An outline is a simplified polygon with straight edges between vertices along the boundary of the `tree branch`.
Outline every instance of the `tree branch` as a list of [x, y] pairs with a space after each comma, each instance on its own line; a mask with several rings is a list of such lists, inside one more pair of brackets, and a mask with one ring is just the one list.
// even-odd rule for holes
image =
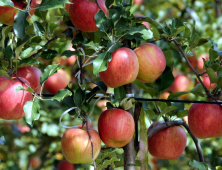
[[193, 135], [189, 128], [189, 126], [185, 123], [187, 122], [181, 121], [177, 120], [179, 121], [170, 121], [166, 123], [162, 123], [155, 126], [150, 129], [149, 130], [147, 133], [148, 139], [152, 137], [155, 133], [161, 130], [165, 129], [169, 127], [176, 126], [181, 126], [181, 124], [185, 128], [192, 138], [195, 144], [198, 155], [199, 160], [200, 162], [204, 162], [204, 159], [201, 147], [199, 143], [197, 138]]

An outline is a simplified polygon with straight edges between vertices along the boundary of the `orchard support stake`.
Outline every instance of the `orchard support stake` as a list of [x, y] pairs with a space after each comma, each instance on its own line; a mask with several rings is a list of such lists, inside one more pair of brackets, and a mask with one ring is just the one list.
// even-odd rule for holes
[[[135, 170], [135, 158], [134, 143], [134, 138], [132, 138], [130, 142], [125, 146], [123, 147], [124, 151], [124, 170]], [[128, 85], [124, 85], [124, 87], [127, 95], [128, 94], [132, 94], [132, 89], [131, 84], [126, 84]], [[133, 109], [129, 109], [131, 110], [127, 110], [133, 115]]]
[[185, 123], [187, 122], [181, 121], [177, 120], [179, 121], [170, 121], [166, 123], [164, 123], [157, 125], [156, 126], [151, 128], [147, 133], [148, 139], [151, 137], [157, 132], [163, 129], [173, 126], [181, 126], [181, 124], [185, 128], [192, 138], [195, 144], [197, 150], [198, 156], [200, 162], [204, 162], [204, 159], [201, 147], [199, 143], [197, 138], [193, 135], [189, 128], [189, 126]]

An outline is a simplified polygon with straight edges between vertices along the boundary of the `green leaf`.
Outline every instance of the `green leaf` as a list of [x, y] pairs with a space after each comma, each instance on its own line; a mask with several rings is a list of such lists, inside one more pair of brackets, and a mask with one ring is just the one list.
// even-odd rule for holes
[[211, 48], [209, 51], [209, 57], [210, 61], [215, 61], [218, 56], [218, 52], [216, 51]]
[[222, 77], [219, 77], [218, 79], [217, 86], [218, 88], [222, 88]]
[[41, 55], [42, 58], [47, 60], [51, 60], [57, 56], [59, 55], [57, 51], [55, 50], [48, 49], [47, 51], [43, 51]]
[[109, 9], [109, 8], [114, 2], [114, 0], [106, 0], [106, 4], [105, 2], [107, 9]]
[[100, 54], [99, 54], [93, 62], [93, 74], [96, 75], [100, 72], [103, 71], [105, 71], [107, 68], [109, 60], [110, 62], [112, 58], [111, 53], [107, 52], [105, 52]]
[[32, 56], [33, 54], [37, 54], [35, 53], [42, 48], [41, 46], [37, 45], [30, 47], [26, 49], [23, 51], [22, 52], [20, 55], [21, 60], [22, 59]]
[[178, 18], [173, 18], [171, 27], [174, 29], [176, 29], [177, 25], [178, 27], [179, 22]]
[[197, 47], [198, 43], [199, 43], [200, 37], [196, 32], [194, 35], [194, 36], [190, 42], [190, 48], [193, 48]]
[[157, 40], [161, 39], [160, 38], [160, 34], [158, 30], [159, 29], [157, 29], [154, 27], [153, 27], [150, 29], [153, 33], [153, 37]]
[[12, 58], [13, 52], [10, 45], [8, 45], [5, 50], [5, 54], [4, 57], [9, 60], [10, 59]]
[[99, 30], [103, 32], [107, 32], [110, 26], [110, 22], [107, 18], [105, 14], [102, 10], [100, 10], [95, 14], [94, 18], [95, 18], [96, 25], [99, 29]]
[[4, 145], [6, 142], [4, 136], [1, 136], [0, 139], [0, 145]]
[[28, 14], [27, 12], [20, 11], [15, 15], [14, 19], [14, 23], [13, 28], [15, 33], [17, 37], [21, 39], [26, 37], [25, 29], [29, 26], [29, 24], [26, 18], [27, 18]]
[[0, 76], [9, 77], [10, 77], [6, 71], [2, 70], [0, 70]]
[[72, 94], [72, 92], [70, 90], [66, 89], [62, 89], [58, 91], [51, 99], [52, 100], [56, 100], [60, 102], [65, 98], [65, 97], [73, 95]]
[[148, 115], [148, 117], [150, 121], [155, 117], [157, 116], [155, 112], [151, 109], [146, 109], [146, 111]]
[[200, 170], [208, 170], [208, 167], [205, 163], [196, 161], [197, 160], [193, 160], [189, 162], [189, 165]]
[[123, 44], [118, 42], [114, 43], [112, 41], [108, 41], [108, 43], [107, 48], [109, 53], [111, 53], [115, 51], [121, 47], [122, 45]]
[[189, 93], [190, 92], [177, 92], [175, 93], [171, 93], [168, 97], [168, 99], [173, 99], [177, 98], [182, 95]]
[[172, 115], [174, 115], [178, 113], [179, 111], [183, 111], [184, 109], [184, 103], [180, 102], [182, 103], [176, 102], [171, 102], [171, 106], [174, 106], [178, 108], [172, 111]]
[[40, 115], [39, 111], [40, 109], [40, 105], [35, 101], [28, 101], [23, 107], [25, 114], [25, 121], [31, 126], [33, 125], [34, 121], [39, 119]]
[[183, 36], [183, 38], [189, 38], [191, 34], [191, 32], [189, 28], [187, 27], [187, 23], [184, 23], [185, 29]]
[[120, 103], [120, 108], [121, 106], [124, 110], [128, 110], [135, 107], [135, 99], [133, 98], [127, 97], [123, 99]]
[[131, 35], [133, 35], [137, 33], [141, 34], [141, 37], [145, 40], [147, 40], [153, 38], [153, 32], [150, 30], [146, 28], [140, 27], [132, 27], [128, 28], [129, 30], [127, 33]]
[[115, 26], [115, 27], [117, 30], [120, 29], [124, 29], [128, 30], [129, 29], [129, 25], [128, 21], [124, 18], [120, 18], [117, 22]]
[[162, 91], [167, 88], [171, 86], [172, 85], [174, 81], [174, 77], [170, 68], [170, 67], [167, 66], [164, 71], [161, 75], [155, 82], [155, 87], [157, 90], [158, 91]]
[[23, 66], [32, 65], [38, 65], [39, 63], [39, 61], [33, 58], [26, 58], [22, 60], [17, 60], [17, 64], [18, 66], [22, 66], [25, 65]]
[[0, 2], [0, 6], [9, 6], [14, 7], [14, 3], [10, 0], [1, 0]]
[[74, 55], [80, 56], [84, 55], [79, 51], [73, 51], [68, 50], [64, 51], [61, 55], [62, 56], [70, 57]]
[[163, 51], [164, 55], [166, 59], [166, 66], [170, 67], [172, 71], [174, 66], [174, 62], [173, 51], [171, 50], [165, 50], [167, 51]]
[[42, 85], [48, 78], [49, 77], [55, 73], [57, 73], [55, 72], [63, 67], [57, 64], [52, 64], [54, 65], [48, 65], [44, 70], [40, 77], [40, 84]]
[[187, 116], [189, 111], [187, 110], [182, 110], [184, 111], [180, 111], [176, 114], [178, 118], [182, 118], [186, 116]]
[[214, 159], [214, 164], [213, 162], [214, 166], [222, 166], [222, 158], [221, 157], [217, 157], [215, 158]]
[[33, 22], [33, 23], [35, 34], [38, 36], [43, 36], [45, 32], [45, 30], [41, 24], [42, 23], [40, 23], [36, 21]]
[[176, 36], [181, 33], [181, 32], [185, 30], [185, 28], [186, 27], [182, 26], [176, 29], [174, 35], [175, 33], [175, 37]]
[[119, 86], [121, 87], [114, 88], [114, 96], [116, 100], [122, 100], [126, 97], [126, 93], [124, 87], [123, 86]]
[[83, 90], [82, 91], [81, 87], [79, 87], [76, 92], [74, 96], [74, 102], [76, 105], [76, 106], [80, 107], [84, 101], [85, 99], [85, 94]]
[[162, 110], [161, 115], [165, 115], [172, 111], [177, 109], [177, 107], [175, 106], [170, 106], [166, 107], [166, 108]]
[[43, 0], [38, 8], [40, 11], [46, 11], [47, 9], [60, 8], [58, 7], [63, 8], [64, 8], [64, 3], [70, 3], [69, 0], [52, 0], [54, 1], [50, 0]]
[[216, 74], [214, 70], [211, 68], [207, 68], [206, 71], [209, 77], [210, 81], [210, 83], [217, 83], [218, 79]]
[[205, 96], [205, 91], [202, 85], [200, 84], [196, 85], [192, 90], [189, 91], [195, 95], [197, 95], [203, 97]]
[[134, 84], [140, 89], [143, 89], [144, 90], [152, 96], [152, 97], [155, 96], [155, 92], [153, 88], [149, 87], [148, 87], [142, 82], [136, 79], [133, 83]]
[[20, 90], [29, 91], [27, 92], [33, 93], [35, 91], [31, 88], [29, 87], [28, 86], [26, 90], [23, 86], [17, 86], [16, 88], [16, 92], [18, 92]]
[[5, 48], [5, 40], [8, 36], [8, 33], [11, 32], [13, 27], [11, 26], [7, 26], [3, 28], [2, 29], [1, 34], [2, 32], [1, 42], [1, 46], [4, 50]]

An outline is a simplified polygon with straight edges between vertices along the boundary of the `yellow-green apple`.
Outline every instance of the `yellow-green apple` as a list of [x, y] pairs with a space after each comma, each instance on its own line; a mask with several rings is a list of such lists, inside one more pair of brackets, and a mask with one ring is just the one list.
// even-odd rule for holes
[[73, 164], [72, 164], [65, 160], [64, 160], [60, 161], [60, 162], [58, 166], [58, 170], [74, 170], [75, 169]]
[[167, 99], [170, 94], [169, 92], [164, 92], [162, 93], [161, 93], [159, 98], [162, 99]]
[[[69, 11], [70, 17], [73, 24], [76, 28], [82, 31], [87, 32], [93, 32], [98, 31], [98, 27], [96, 25], [94, 17], [96, 13], [100, 10], [95, 0], [73, 0], [72, 3], [74, 4], [70, 4]], [[108, 15], [108, 9], [107, 9], [105, 4], [105, 0], [98, 0], [98, 2], [101, 8], [104, 12], [107, 17]]]
[[17, 75], [18, 77], [22, 77], [26, 79], [30, 84], [31, 88], [34, 89], [37, 94], [39, 94], [41, 89], [40, 80], [41, 73], [42, 73], [40, 69], [36, 67], [32, 66], [33, 67], [29, 66], [25, 66], [27, 67], [22, 67], [17, 70]]
[[[27, 4], [27, 1], [25, 0], [12, 0], [13, 4], [14, 2], [14, 7], [17, 7], [15, 8], [11, 7], [4, 6], [0, 6], [0, 23], [8, 25], [13, 25], [14, 21], [14, 18], [16, 14], [19, 10], [18, 10], [19, 9], [23, 9], [26, 8]], [[36, 5], [36, 0], [32, 0], [31, 4], [31, 8], [29, 12], [30, 12], [30, 15], [33, 15], [35, 11]], [[26, 18], [28, 19], [31, 17], [29, 16]], [[17, 9], [16, 8], [19, 8]]]
[[[187, 137], [186, 134], [185, 130], [182, 127], [178, 126], [173, 126], [159, 131], [155, 133], [152, 137], [148, 139], [148, 149], [151, 155], [160, 159], [171, 159], [171, 160], [179, 158], [183, 152], [186, 146]], [[151, 128], [152, 127], [162, 123], [164, 122], [154, 122], [148, 130], [148, 132]]]
[[44, 88], [49, 92], [52, 94], [56, 94], [60, 89], [64, 89], [67, 86], [71, 79], [70, 75], [66, 72], [63, 70], [61, 69], [57, 71], [58, 72], [54, 74], [48, 78], [44, 84]]
[[[63, 135], [61, 142], [61, 145], [63, 154], [67, 161], [74, 164], [83, 164], [90, 163], [93, 161], [92, 156], [92, 150], [91, 141], [88, 133], [87, 132], [85, 126], [83, 129], [79, 127], [80, 128], [75, 128], [67, 129]], [[101, 140], [99, 135], [95, 129], [90, 128], [89, 131], [92, 138], [93, 148], [94, 160], [97, 158], [100, 152], [101, 148]]]
[[157, 46], [151, 43], [147, 43], [140, 46], [135, 49], [134, 50], [138, 58], [139, 62], [139, 72], [137, 78], [139, 80], [145, 83], [149, 83], [157, 79], [162, 73], [165, 69], [166, 65], [166, 60], [164, 55], [161, 49]]
[[135, 130], [135, 125], [134, 120], [131, 114], [128, 112], [124, 110], [116, 108], [112, 108], [105, 111], [100, 115], [98, 122], [98, 129], [100, 136], [102, 140], [107, 146], [115, 148], [119, 148], [125, 146], [133, 137]]
[[201, 139], [213, 137], [221, 137], [222, 135], [222, 123], [221, 125], [222, 119], [222, 109], [220, 105], [216, 104], [209, 104], [199, 103], [195, 103], [190, 107], [188, 115], [188, 121], [189, 127], [191, 131], [196, 137]]
[[122, 47], [116, 50], [117, 51], [112, 52], [112, 60], [108, 63], [107, 70], [100, 72], [99, 74], [103, 82], [108, 86], [114, 88], [127, 84], [132, 83], [136, 78], [138, 74], [139, 68], [139, 64], [138, 59], [136, 55], [133, 50], [130, 49], [125, 47]]
[[41, 165], [41, 161], [42, 162], [40, 158], [36, 156], [36, 157], [31, 158], [29, 162], [29, 165], [33, 168], [37, 168]]
[[[7, 77], [2, 77], [1, 75], [0, 80], [0, 117], [1, 119], [12, 120], [17, 120], [22, 118], [25, 116], [25, 112], [23, 111], [23, 107], [27, 101], [31, 101], [33, 97], [31, 92], [20, 90], [16, 92], [16, 88], [20, 86], [22, 86], [26, 89], [27, 87], [23, 84], [16, 78], [13, 78], [11, 79]], [[25, 79], [20, 77], [21, 80], [29, 85], [30, 85], [28, 81]]]

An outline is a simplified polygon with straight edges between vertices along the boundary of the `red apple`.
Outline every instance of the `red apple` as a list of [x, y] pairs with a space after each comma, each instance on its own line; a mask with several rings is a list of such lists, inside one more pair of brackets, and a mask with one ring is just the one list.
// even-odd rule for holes
[[200, 71], [202, 71], [204, 66], [203, 57], [205, 60], [209, 60], [209, 55], [207, 54], [202, 54], [198, 60], [197, 62], [197, 66]]
[[[95, 21], [94, 16], [99, 10], [99, 8], [95, 0], [73, 0], [73, 4], [70, 5], [69, 10], [70, 17], [73, 24], [76, 28], [82, 31], [87, 32], [94, 32], [99, 30], [96, 25]], [[107, 9], [105, 4], [105, 0], [98, 0], [98, 2], [101, 8], [104, 12], [107, 17], [108, 15], [108, 9]]]
[[[165, 129], [161, 130], [157, 132], [149, 139], [148, 140], [148, 149], [151, 155], [160, 159], [176, 159], [180, 157], [184, 150], [186, 146], [187, 137], [186, 134], [185, 130], [182, 127], [178, 126], [173, 126]], [[164, 122], [155, 122], [151, 127], [155, 126], [162, 123]], [[150, 129], [149, 127], [148, 131]]]
[[142, 6], [143, 1], [144, 0], [133, 0], [133, 3], [140, 6], [141, 4]]
[[[67, 12], [69, 13], [69, 8], [71, 4], [66, 3], [64, 7]], [[69, 2], [72, 2], [72, 0], [69, 0]]]
[[163, 92], [162, 95], [161, 93], [159, 98], [162, 99], [167, 99], [170, 94], [169, 92]]
[[103, 82], [108, 86], [113, 88], [121, 86], [127, 84], [132, 83], [136, 78], [138, 74], [139, 68], [139, 63], [136, 55], [133, 50], [130, 49], [125, 47], [123, 47], [118, 49], [112, 53], [112, 59], [108, 64], [107, 70], [100, 72], [99, 74]]
[[[83, 164], [90, 163], [93, 161], [92, 156], [92, 150], [90, 138], [86, 130], [86, 128], [83, 129], [79, 128], [74, 128], [72, 129], [68, 129], [64, 134], [61, 141], [62, 151], [67, 161], [74, 164]], [[98, 156], [100, 152], [101, 148], [101, 140], [99, 135], [95, 130], [90, 128], [90, 134], [92, 138], [93, 146], [94, 159], [96, 159]]]
[[[20, 86], [22, 86], [26, 89], [27, 87], [18, 80], [19, 79], [13, 78], [11, 79], [7, 77], [2, 77], [1, 75], [0, 80], [0, 117], [1, 119], [12, 120], [17, 120], [22, 118], [25, 116], [25, 112], [23, 111], [23, 107], [27, 101], [31, 101], [33, 97], [31, 92], [20, 90], [17, 92], [16, 93], [16, 88]], [[29, 85], [29, 83], [26, 79], [22, 78], [19, 78], [23, 81]]]
[[100, 115], [98, 122], [98, 129], [100, 136], [102, 140], [106, 145], [110, 147], [119, 148], [125, 146], [133, 137], [135, 130], [135, 125], [134, 120], [131, 114], [128, 112], [124, 110], [116, 108], [112, 108], [105, 111]]
[[41, 89], [40, 80], [41, 72], [42, 74], [41, 70], [36, 67], [26, 66], [27, 67], [22, 67], [17, 70], [17, 75], [18, 77], [22, 77], [26, 79], [30, 84], [31, 88], [34, 89], [37, 94], [39, 94]]
[[[189, 57], [188, 58], [188, 59], [190, 63], [195, 70], [197, 69], [198, 61], [196, 56], [194, 55]], [[188, 67], [190, 70], [192, 69], [188, 66]]]
[[97, 102], [97, 105], [100, 109], [101, 107], [102, 112], [103, 111], [107, 110], [106, 103], [111, 101], [105, 99], [103, 100], [101, 100]]
[[34, 168], [38, 168], [41, 164], [41, 159], [38, 157], [34, 157], [30, 159], [29, 164], [30, 166]]
[[[70, 56], [72, 57], [67, 58], [67, 64], [71, 66], [74, 65], [77, 59], [77, 56], [75, 55]], [[72, 46], [72, 44], [68, 49], [68, 50], [72, 51], [76, 51], [75, 50]]]
[[174, 81], [173, 85], [172, 85], [168, 88], [172, 93], [179, 92], [188, 91], [192, 88], [191, 86], [192, 82], [189, 78], [184, 75], [180, 75], [176, 77]]
[[138, 58], [139, 62], [139, 72], [137, 78], [139, 80], [146, 83], [149, 83], [157, 79], [162, 73], [165, 69], [166, 65], [166, 60], [164, 55], [161, 49], [157, 46], [151, 43], [147, 43], [140, 46], [135, 49], [134, 50]]
[[56, 94], [60, 89], [64, 89], [67, 86], [71, 79], [68, 73], [61, 69], [57, 71], [58, 72], [54, 74], [48, 78], [44, 84], [45, 89], [52, 94]]
[[18, 129], [22, 132], [20, 133], [30, 132], [31, 129], [27, 126], [19, 125], [18, 124]]
[[188, 115], [188, 121], [191, 132], [198, 138], [202, 139], [206, 138], [215, 137], [221, 137], [222, 135], [222, 123], [221, 125], [222, 119], [222, 109], [220, 105], [216, 104], [209, 104], [199, 103], [195, 103], [190, 107]]
[[73, 164], [72, 164], [65, 160], [64, 160], [60, 161], [60, 162], [58, 166], [58, 170], [74, 170], [75, 169]]
[[[14, 22], [14, 18], [16, 14], [19, 10], [12, 7], [10, 7], [0, 6], [0, 23], [8, 25], [13, 25]], [[14, 2], [14, 7], [21, 9], [22, 9], [26, 8], [27, 4], [25, 0], [21, 1], [22, 0], [12, 0], [13, 4]], [[32, 0], [30, 14], [33, 15], [35, 11], [36, 5], [36, 0]], [[26, 18], [28, 19], [31, 17], [29, 16]]]
[[[215, 85], [217, 83], [212, 83], [211, 85], [210, 80], [207, 74], [206, 74], [202, 76], [202, 80], [204, 85], [205, 85], [207, 89], [212, 89]], [[196, 79], [197, 84], [201, 83]]]

